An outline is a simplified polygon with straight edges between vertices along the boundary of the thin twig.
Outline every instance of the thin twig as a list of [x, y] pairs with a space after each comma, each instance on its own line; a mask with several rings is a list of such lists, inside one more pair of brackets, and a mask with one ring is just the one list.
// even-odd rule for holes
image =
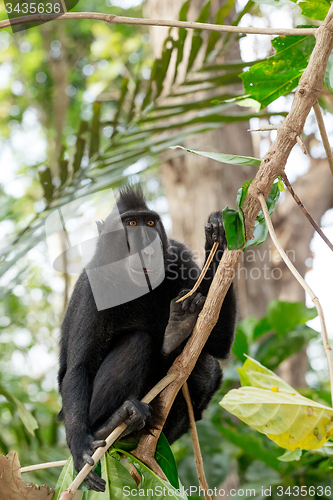
[[301, 137], [298, 135], [297, 134], [296, 139], [298, 144], [304, 154], [307, 155], [308, 153], [304, 144]]
[[325, 126], [321, 111], [318, 102], [316, 102], [313, 107], [321, 136], [322, 140], [324, 146], [328, 161], [332, 175], [333, 175], [333, 157], [331, 148], [329, 142]]
[[332, 407], [333, 405], [333, 361], [331, 353], [332, 350], [329, 343], [328, 338], [325, 320], [322, 308], [318, 298], [296, 269], [286, 254], [279, 241], [275, 233], [268, 211], [265, 199], [262, 193], [258, 195], [258, 196], [265, 218], [269, 233], [276, 247], [285, 263], [302, 287], [310, 296], [317, 310], [321, 325], [321, 332], [324, 349], [326, 356], [328, 365], [331, 389]]
[[268, 125], [266, 126], [262, 126], [259, 128], [253, 129], [249, 129], [246, 131], [250, 132], [267, 131], [277, 130], [278, 129], [278, 125]]
[[186, 381], [182, 387], [182, 391], [187, 404], [188, 411], [190, 423], [190, 431], [192, 440], [195, 462], [198, 479], [200, 488], [204, 491], [204, 495], [206, 500], [212, 500], [212, 497], [208, 493], [209, 487], [206, 479], [204, 470], [203, 466], [203, 462], [197, 431], [193, 408], [187, 382]]
[[61, 460], [63, 461], [58, 461], [45, 463], [37, 464], [25, 467], [21, 467], [20, 470], [21, 473], [29, 472], [37, 470], [45, 469], [54, 467], [58, 467], [63, 466], [66, 464], [67, 460]]
[[332, 251], [333, 251], [333, 245], [319, 226], [310, 214], [293, 189], [284, 171], [280, 174], [283, 180], [285, 185], [296, 202], [315, 230], [321, 237]]
[[[62, 493], [59, 500], [70, 500], [73, 498], [76, 491], [94, 466], [92, 466], [86, 463], [69, 487]], [[128, 426], [124, 423], [123, 423], [112, 431], [109, 436], [105, 439], [106, 445], [97, 449], [92, 456], [95, 465], [109, 448], [119, 437]], [[149, 403], [178, 376], [176, 373], [169, 373], [154, 386], [146, 395], [142, 400], [142, 402]]]
[[36, 14], [14, 18], [10, 20], [5, 20], [0, 22], [0, 29], [21, 24], [36, 22], [45, 22], [53, 20], [82, 19], [91, 19], [104, 21], [111, 24], [124, 24], [133, 25], [156, 26], [208, 30], [206, 31], [231, 32], [245, 34], [282, 35], [296, 35], [303, 36], [310, 35], [315, 36], [318, 28], [297, 28], [293, 29], [275, 28], [265, 28], [243, 27], [194, 22], [188, 22], [173, 20], [163, 20], [149, 19], [133, 18], [101, 13], [87, 12], [68, 12], [60, 15], [56, 14]]
[[197, 290], [201, 283], [215, 254], [219, 244], [218, 242], [215, 242], [211, 250], [207, 260], [205, 264], [197, 281], [192, 289], [185, 295], [176, 301], [176, 303], [182, 302], [183, 301], [190, 296]]

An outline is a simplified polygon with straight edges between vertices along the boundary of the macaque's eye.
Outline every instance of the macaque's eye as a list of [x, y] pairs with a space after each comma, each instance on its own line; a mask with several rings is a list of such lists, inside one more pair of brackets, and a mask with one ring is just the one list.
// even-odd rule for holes
[[155, 224], [156, 223], [152, 220], [149, 220], [147, 223], [148, 226], [153, 227]]
[[130, 220], [132, 221], [129, 221], [129, 225], [132, 226], [136, 226], [137, 224], [138, 223], [134, 220]]

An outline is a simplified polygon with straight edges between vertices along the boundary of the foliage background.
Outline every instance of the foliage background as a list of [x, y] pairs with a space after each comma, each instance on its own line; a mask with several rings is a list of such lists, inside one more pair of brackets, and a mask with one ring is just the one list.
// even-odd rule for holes
[[[53, 201], [66, 196], [66, 189], [88, 187], [92, 178], [101, 187], [115, 187], [129, 179], [133, 182], [140, 180], [146, 185], [151, 205], [160, 212], [169, 232], [172, 226], [159, 168], [162, 151], [164, 161], [176, 156], [166, 147], [179, 142], [192, 132], [198, 132], [258, 116], [252, 108], [233, 109], [225, 100], [235, 95], [224, 85], [240, 83], [239, 74], [245, 65], [240, 60], [226, 69], [220, 61], [218, 77], [212, 73], [209, 53], [200, 79], [194, 68], [185, 85], [174, 86], [164, 100], [161, 86], [167, 74], [169, 52], [166, 44], [162, 65], [155, 67], [155, 86], [149, 95], [154, 60], [148, 30], [144, 27], [120, 25], [110, 26], [89, 20], [50, 23], [13, 35], [9, 29], [0, 31], [0, 78], [1, 186], [1, 218], [0, 231], [5, 261], [1, 275], [3, 291], [0, 309], [1, 386], [25, 404], [40, 425], [33, 436], [27, 431], [14, 405], [4, 396], [0, 396], [1, 454], [17, 450], [22, 465], [58, 460], [68, 457], [63, 428], [55, 420], [60, 404], [55, 384], [56, 379], [59, 326], [72, 284], [65, 276], [55, 276], [48, 262], [47, 251], [41, 232], [28, 230], [17, 245], [17, 236]], [[269, 306], [266, 319], [250, 316], [239, 325], [233, 356], [224, 371], [224, 384], [198, 428], [209, 486], [214, 487], [233, 477], [236, 485], [256, 486], [285, 485], [333, 485], [329, 447], [319, 453], [305, 452], [299, 462], [283, 463], [276, 459], [284, 452], [272, 442], [247, 427], [218, 406], [222, 395], [240, 383], [236, 368], [244, 361], [243, 353], [249, 353], [270, 368], [276, 369], [288, 357], [312, 342], [312, 365], [308, 367], [307, 385], [301, 393], [330, 405], [327, 377], [315, 331], [304, 325], [308, 317], [300, 315], [296, 317], [282, 309], [291, 322], [283, 333], [275, 323], [257, 335], [273, 309], [287, 307], [276, 303]], [[173, 448], [179, 467], [180, 476], [185, 486], [197, 484], [189, 436], [184, 436]], [[136, 17], [143, 17], [143, 4], [126, 9], [112, 2], [81, 0], [74, 10], [105, 12]], [[250, 2], [245, 5], [237, 4], [237, 22], [260, 25], [268, 19], [271, 7]], [[26, 474], [25, 479], [54, 486], [61, 470], [52, 469]], [[279, 120], [290, 104], [290, 98], [280, 98], [279, 105], [275, 102], [261, 112], [261, 119], [277, 115]], [[185, 92], [209, 77], [215, 99], [203, 96], [202, 87], [198, 86], [199, 99], [187, 98]], [[246, 56], [252, 60], [264, 58], [271, 50], [269, 42], [253, 42]], [[310, 117], [307, 131], [313, 157], [322, 155]], [[327, 111], [327, 123], [331, 123], [332, 97], [328, 83], [321, 96], [321, 103]], [[144, 103], [151, 106], [133, 125], [133, 104], [144, 110]], [[264, 138], [259, 147], [261, 157], [271, 138], [263, 133]], [[283, 17], [280, 10], [274, 10], [275, 19], [291, 22], [291, 17]], [[80, 144], [86, 147], [76, 164], [75, 155]], [[169, 118], [178, 114], [183, 123], [176, 126]], [[201, 48], [193, 43], [193, 59]], [[86, 179], [85, 167], [94, 166]], [[232, 8], [232, 2], [224, 5], [226, 12]], [[295, 177], [307, 169], [294, 170]], [[124, 146], [127, 133], [132, 141]], [[71, 176], [77, 165], [78, 177]], [[329, 213], [325, 219], [331, 224], [332, 218]], [[5, 19], [4, 9], [1, 5], [1, 18]], [[224, 38], [225, 52], [230, 47]], [[299, 9], [293, 18], [300, 19]], [[157, 129], [162, 135], [154, 135]]]

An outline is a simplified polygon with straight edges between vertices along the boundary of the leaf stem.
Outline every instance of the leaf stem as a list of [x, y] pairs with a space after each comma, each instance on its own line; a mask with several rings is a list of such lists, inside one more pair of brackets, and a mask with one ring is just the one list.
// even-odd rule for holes
[[198, 437], [195, 420], [193, 408], [191, 399], [188, 387], [187, 380], [182, 387], [182, 391], [187, 404], [188, 411], [190, 422], [190, 430], [192, 441], [195, 460], [196, 469], [200, 487], [204, 491], [205, 499], [208, 500], [212, 500], [212, 497], [208, 493], [209, 487], [205, 475], [202, 456]]
[[277, 249], [285, 263], [302, 287], [310, 296], [317, 310], [321, 325], [321, 332], [324, 349], [326, 356], [328, 365], [331, 389], [332, 407], [333, 405], [333, 361], [331, 353], [332, 349], [329, 343], [327, 332], [326, 325], [322, 308], [318, 298], [296, 269], [286, 254], [279, 241], [274, 230], [268, 211], [264, 196], [260, 192], [258, 199], [261, 205], [265, 218], [269, 233]]
[[324, 122], [318, 101], [314, 104], [314, 106], [313, 107], [318, 125], [319, 129], [322, 139], [325, 150], [332, 175], [333, 175], [333, 157], [332, 152], [328, 138]]
[[63, 466], [66, 464], [67, 460], [61, 460], [63, 461], [58, 461], [45, 463], [37, 464], [25, 467], [21, 467], [20, 470], [21, 473], [29, 472], [37, 470], [45, 469], [54, 467], [58, 467]]
[[333, 251], [333, 245], [317, 223], [313, 218], [304, 205], [298, 196], [295, 192], [286, 175], [285, 171], [284, 170], [281, 174], [281, 178], [282, 178], [285, 185], [294, 199], [295, 201], [316, 231], [321, 237], [332, 251]]

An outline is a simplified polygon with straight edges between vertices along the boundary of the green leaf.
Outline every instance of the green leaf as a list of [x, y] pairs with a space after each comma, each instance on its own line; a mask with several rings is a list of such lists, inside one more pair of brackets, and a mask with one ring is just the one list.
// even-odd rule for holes
[[[272, 214], [276, 206], [279, 199], [280, 193], [278, 182], [274, 182], [271, 189], [268, 197], [266, 202], [269, 214], [270, 215]], [[263, 219], [264, 219], [264, 215], [262, 214]]]
[[248, 247], [262, 244], [266, 239], [268, 234], [268, 229], [265, 220], [259, 220], [261, 221], [256, 220], [253, 232], [253, 239], [247, 241], [244, 246], [244, 250]]
[[155, 76], [154, 80], [156, 85], [156, 93], [155, 98], [157, 98], [161, 93], [163, 89], [163, 86], [166, 74], [168, 70], [171, 58], [174, 48], [174, 42], [172, 37], [167, 37], [164, 43], [164, 48], [161, 57], [158, 61], [156, 68]]
[[315, 45], [315, 38], [311, 36], [280, 36], [272, 39], [272, 44], [276, 51], [276, 54], [253, 66], [247, 71], [240, 75], [243, 80], [245, 94], [249, 94], [252, 98], [261, 103], [261, 108], [265, 107], [279, 97], [288, 93], [296, 87], [300, 78], [308, 63], [309, 58]]
[[69, 175], [68, 166], [69, 161], [64, 159], [65, 148], [64, 145], [61, 149], [61, 151], [59, 157], [59, 164], [60, 176], [61, 186], [65, 183], [68, 178]]
[[[229, 455], [223, 449], [223, 443], [219, 431], [209, 419], [204, 419], [196, 423], [206, 478], [210, 488], [218, 487], [224, 480], [229, 473], [230, 465]], [[192, 486], [192, 494], [197, 494], [199, 490], [193, 490], [199, 486], [193, 453], [192, 451], [184, 456], [178, 463], [179, 473], [185, 488], [189, 488]]]
[[[268, 234], [268, 230], [263, 212], [261, 209], [256, 218], [253, 233], [253, 239], [247, 241], [244, 246], [244, 250], [249, 246], [259, 245], [263, 243], [266, 239]], [[279, 199], [280, 193], [278, 182], [274, 182], [266, 202], [266, 203], [270, 216], [273, 212]]]
[[304, 449], [316, 449], [322, 447], [333, 432], [333, 409], [322, 405], [298, 394], [279, 391], [278, 392], [252, 387], [244, 387], [229, 391], [220, 404], [224, 408], [244, 422], [268, 437], [282, 447], [293, 451], [297, 448]]
[[243, 221], [242, 212], [231, 209], [230, 210], [228, 206], [223, 209], [222, 213], [223, 219], [223, 224], [227, 240], [228, 248], [230, 250], [234, 250], [242, 247], [245, 240], [245, 230]]
[[23, 403], [11, 394], [2, 386], [0, 386], [0, 393], [11, 403], [18, 414], [27, 431], [33, 436], [35, 435], [34, 431], [39, 427], [37, 421], [33, 416], [26, 408]]
[[280, 176], [278, 178], [278, 187], [280, 192], [284, 192], [285, 191], [285, 187], [283, 182]]
[[[126, 467], [118, 460], [111, 454], [110, 456], [108, 453], [104, 455], [106, 458], [106, 464], [102, 462], [102, 477], [108, 481], [108, 495], [107, 499], [118, 500], [124, 500], [124, 492], [134, 491], [138, 492], [138, 488], [136, 483], [134, 479], [131, 475]], [[132, 498], [131, 494], [128, 498]]]
[[247, 340], [245, 333], [241, 329], [237, 327], [236, 330], [234, 345], [233, 346], [232, 351], [235, 356], [243, 362], [244, 362], [246, 358], [245, 355], [248, 354], [249, 348]]
[[[100, 140], [100, 121], [101, 103], [99, 102], [94, 102], [93, 105], [93, 116], [91, 126], [91, 135], [89, 151], [89, 158], [90, 158], [97, 153], [98, 153]], [[116, 118], [115, 120], [115, 125], [116, 123]]]
[[[185, 40], [187, 36], [188, 32], [185, 28], [179, 28], [178, 33], [177, 56], [175, 68], [175, 71], [174, 82], [176, 79], [179, 65], [183, 59], [184, 47]], [[179, 15], [179, 20], [182, 21], [187, 21], [187, 14], [190, 2], [190, 0], [187, 0], [182, 6]]]
[[178, 472], [176, 463], [170, 446], [165, 436], [162, 432], [158, 441], [155, 456], [157, 462], [165, 474], [172, 486], [178, 489], [179, 483]]
[[272, 369], [274, 369], [283, 361], [292, 355], [300, 351], [303, 347], [307, 345], [310, 340], [318, 336], [319, 333], [305, 325], [297, 325], [294, 330], [290, 331], [282, 337], [280, 337], [274, 334], [270, 336], [261, 343], [255, 355], [264, 365], [268, 366]]
[[302, 302], [286, 302], [275, 300], [268, 304], [267, 319], [278, 335], [282, 336], [289, 331], [293, 330], [297, 325], [304, 324], [308, 321], [316, 317], [317, 317], [317, 311], [315, 307], [309, 308]]
[[[236, 0], [227, 0], [221, 5], [223, 6], [219, 9], [214, 17], [213, 23], [219, 25], [223, 25], [226, 17], [232, 9]], [[210, 32], [208, 40], [205, 58], [206, 59], [211, 53], [215, 48], [216, 44], [221, 37], [221, 33], [217, 32]]]
[[240, 209], [245, 198], [247, 194], [249, 188], [252, 182], [252, 180], [248, 180], [243, 183], [241, 188], [238, 190], [236, 200], [237, 207]]
[[182, 488], [180, 483], [176, 490], [170, 483], [163, 480], [152, 471], [144, 464], [135, 457], [131, 455], [127, 452], [123, 450], [118, 450], [116, 447], [115, 450], [127, 456], [130, 462], [133, 463], [136, 468], [142, 476], [142, 480], [140, 484], [140, 492], [142, 489], [142, 496], [149, 499], [153, 500], [156, 496], [157, 492], [159, 493], [158, 496], [161, 499], [187, 500], [186, 493], [182, 491]]
[[303, 15], [312, 19], [318, 20], [320, 21], [324, 20], [328, 12], [331, 5], [329, 1], [325, 0], [305, 0], [307, 1], [302, 1], [297, 4], [301, 7]]
[[332, 52], [329, 57], [328, 63], [326, 69], [324, 80], [324, 82], [330, 92], [333, 94], [333, 52]]
[[77, 134], [76, 149], [76, 150], [73, 163], [73, 172], [76, 173], [79, 169], [81, 165], [81, 161], [84, 153], [85, 144], [86, 142], [83, 136], [85, 135], [88, 130], [89, 126], [87, 121], [82, 120], [80, 123], [79, 130]]
[[[201, 47], [203, 43], [202, 33], [203, 34], [202, 30], [194, 29], [193, 32], [192, 44], [188, 62], [187, 72], [191, 69]], [[209, 19], [210, 12], [210, 8], [211, 0], [207, 0], [209, 1], [204, 5], [196, 22], [207, 23]]]
[[298, 461], [301, 457], [302, 455], [302, 451], [298, 448], [297, 447], [294, 451], [286, 450], [286, 452], [277, 459], [284, 462]]
[[114, 137], [117, 133], [117, 126], [119, 122], [119, 120], [123, 107], [124, 101], [125, 103], [125, 98], [128, 92], [128, 87], [129, 79], [127, 78], [123, 78], [122, 81], [119, 100], [117, 106], [116, 113], [113, 122], [112, 127], [113, 125], [113, 130], [112, 137]]
[[264, 317], [258, 322], [254, 329], [253, 336], [253, 340], [256, 340], [263, 335], [268, 332], [272, 330], [272, 327], [270, 323], [267, 318], [268, 317]]
[[245, 334], [248, 341], [248, 343], [252, 343], [253, 339], [253, 334], [256, 327], [259, 321], [257, 317], [253, 316], [248, 316], [238, 323], [237, 328], [241, 329], [244, 333]]
[[179, 145], [177, 145], [170, 148], [171, 149], [178, 149], [176, 148], [182, 149], [188, 152], [192, 153], [215, 160], [221, 163], [225, 163], [229, 164], [247, 166], [260, 166], [261, 160], [254, 158], [234, 155], [230, 155], [221, 153], [209, 152], [199, 151], [186, 148]]
[[221, 433], [226, 439], [234, 444], [243, 450], [246, 454], [255, 459], [259, 460], [263, 462], [274, 470], [281, 471], [281, 465], [278, 461], [277, 453], [270, 452], [262, 441], [262, 437], [258, 435], [248, 434], [243, 433], [238, 430], [238, 428], [236, 432], [232, 427], [228, 427], [220, 424], [218, 427]]
[[249, 356], [246, 356], [246, 360], [242, 367], [238, 369], [242, 386], [250, 386], [259, 388], [264, 389], [272, 390], [273, 386], [277, 388], [281, 391], [289, 392], [295, 394], [299, 393], [291, 386], [284, 381], [277, 375], [273, 372], [254, 359]]
[[50, 170], [47, 166], [46, 168], [38, 170], [39, 178], [39, 179], [44, 191], [44, 195], [47, 201], [51, 200], [53, 196], [54, 188], [52, 181], [52, 175]]
[[68, 488], [74, 479], [74, 469], [73, 460], [72, 456], [70, 456], [67, 461], [65, 465], [63, 467], [60, 475], [57, 482], [54, 493], [51, 500], [59, 500], [62, 493], [62, 492]]

